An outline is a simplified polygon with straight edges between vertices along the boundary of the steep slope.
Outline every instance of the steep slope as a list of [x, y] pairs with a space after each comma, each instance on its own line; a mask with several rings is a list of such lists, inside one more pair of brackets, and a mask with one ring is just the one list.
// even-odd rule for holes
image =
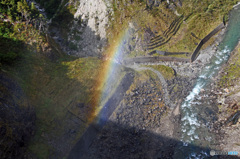
[[1, 106], [0, 115], [0, 131], [1, 141], [0, 148], [1, 146], [0, 152], [1, 158], [24, 158], [26, 155], [27, 145], [33, 134], [35, 130], [35, 120], [36, 118], [34, 108], [30, 104], [29, 100], [26, 97], [24, 92], [16, 81], [15, 81], [5, 73], [1, 72], [0, 73], [0, 108]]

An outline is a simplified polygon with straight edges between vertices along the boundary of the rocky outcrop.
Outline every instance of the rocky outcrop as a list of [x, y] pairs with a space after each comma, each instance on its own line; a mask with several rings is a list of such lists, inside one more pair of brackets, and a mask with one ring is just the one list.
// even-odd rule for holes
[[[78, 28], [81, 33], [81, 40], [78, 42], [76, 42], [76, 45], [80, 45], [78, 46], [81, 47], [81, 54], [88, 54], [86, 55], [93, 54], [100, 54], [102, 51], [103, 46], [106, 44], [106, 28], [108, 25], [108, 15], [112, 12], [110, 8], [109, 10], [107, 1], [106, 3], [102, 0], [81, 0], [79, 6], [77, 7], [78, 9], [74, 16], [75, 19], [79, 19], [86, 24], [86, 26], [82, 28]], [[73, 28], [76, 29], [76, 25], [74, 25]], [[70, 33], [70, 37], [72, 36]], [[79, 55], [79, 53], [76, 54]]]
[[98, 34], [99, 34], [100, 38], [106, 38], [106, 32], [105, 28], [108, 24], [108, 13], [107, 6], [103, 0], [81, 0], [77, 11], [74, 16], [76, 18], [80, 18], [84, 21], [87, 21], [87, 27], [88, 25], [90, 29]]
[[163, 90], [165, 104], [170, 107], [174, 107], [173, 106], [170, 100], [167, 86], [167, 82], [165, 80], [163, 76], [160, 72], [157, 71], [152, 68], [148, 67], [143, 67], [136, 65], [132, 65], [134, 66], [129, 67], [138, 71], [149, 70], [155, 73], [158, 77], [161, 82], [162, 86], [162, 92]]
[[95, 0], [86, 1], [88, 0], [80, 0], [79, 3], [74, 3], [73, 7], [77, 9], [74, 15], [70, 11], [67, 6], [71, 3], [62, 4], [61, 10], [56, 13], [52, 19], [52, 23], [50, 25], [49, 30], [52, 36], [55, 40], [61, 47], [63, 51], [70, 55], [74, 55], [79, 57], [94, 56], [99, 56], [103, 51], [103, 49], [107, 42], [106, 28], [108, 27], [109, 23], [108, 19], [112, 12], [112, 7], [110, 7], [110, 2], [101, 0], [93, 1]]

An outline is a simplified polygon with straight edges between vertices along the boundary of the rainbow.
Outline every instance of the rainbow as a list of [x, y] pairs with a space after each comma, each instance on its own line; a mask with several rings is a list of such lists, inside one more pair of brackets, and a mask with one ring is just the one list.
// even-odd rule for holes
[[119, 63], [123, 56], [123, 50], [125, 42], [128, 39], [129, 35], [128, 28], [124, 29], [119, 35], [118, 33], [116, 40], [111, 42], [109, 47], [107, 48], [105, 53], [104, 54], [103, 62], [101, 68], [99, 68], [99, 75], [98, 79], [96, 83], [96, 89], [99, 90], [95, 92], [93, 96], [94, 96], [93, 100], [91, 102], [92, 108], [90, 117], [89, 122], [99, 122], [99, 119], [105, 114], [101, 114], [101, 111], [104, 106], [103, 101], [107, 98], [109, 91], [109, 85], [112, 83], [116, 82], [116, 78], [114, 78], [116, 69], [119, 69]]

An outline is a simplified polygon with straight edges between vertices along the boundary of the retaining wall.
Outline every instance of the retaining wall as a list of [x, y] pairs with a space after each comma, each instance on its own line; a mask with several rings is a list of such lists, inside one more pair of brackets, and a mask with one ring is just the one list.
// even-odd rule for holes
[[202, 39], [196, 48], [191, 57], [191, 62], [195, 61], [199, 55], [199, 52], [202, 46], [213, 36], [219, 31], [225, 27], [224, 23], [222, 23], [219, 25], [211, 32], [205, 37]]

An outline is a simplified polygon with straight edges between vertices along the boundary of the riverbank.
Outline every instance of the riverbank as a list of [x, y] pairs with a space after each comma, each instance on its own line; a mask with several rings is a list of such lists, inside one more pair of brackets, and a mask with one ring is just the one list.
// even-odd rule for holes
[[[208, 46], [204, 49], [200, 50], [199, 56], [198, 57], [195, 61], [191, 63], [187, 62], [175, 62], [171, 61], [147, 60], [141, 60], [141, 58], [137, 59], [138, 62], [143, 65], [163, 65], [171, 67], [175, 70], [177, 74], [186, 77], [197, 78], [201, 70], [205, 65], [209, 63], [212, 56], [216, 53], [218, 45], [222, 41], [224, 34], [226, 31], [226, 29], [222, 29], [218, 34], [213, 36], [213, 37], [215, 40], [212, 44]], [[133, 59], [126, 59], [125, 65], [134, 65], [134, 62], [137, 62]], [[125, 60], [124, 58], [123, 62]]]
[[227, 63], [223, 66], [219, 74], [216, 78], [215, 88], [215, 92], [217, 100], [218, 110], [219, 108], [218, 115], [218, 119], [215, 125], [216, 130], [215, 131], [217, 136], [219, 140], [219, 144], [218, 148], [223, 151], [237, 151], [240, 157], [240, 140], [239, 136], [240, 132], [240, 120], [238, 115], [238, 111], [240, 110], [240, 82], [239, 68], [240, 48], [240, 42], [231, 54], [231, 56]]

